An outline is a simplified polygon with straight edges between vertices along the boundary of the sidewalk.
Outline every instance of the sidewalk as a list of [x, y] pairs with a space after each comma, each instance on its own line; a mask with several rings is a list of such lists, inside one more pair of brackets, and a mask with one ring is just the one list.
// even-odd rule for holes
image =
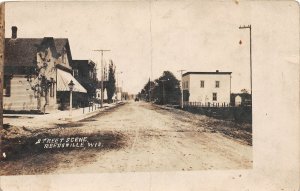
[[95, 115], [101, 112], [115, 107], [124, 103], [120, 103], [104, 104], [103, 103], [103, 108], [100, 108], [100, 104], [95, 104], [94, 106], [76, 109], [72, 109], [72, 114], [70, 117], [70, 112], [69, 110], [63, 111], [57, 111], [53, 113], [43, 115], [19, 114], [3, 114], [3, 122], [4, 124], [8, 124], [11, 126], [24, 127], [32, 129], [41, 128], [53, 127], [53, 125], [66, 123], [71, 122], [75, 122]]

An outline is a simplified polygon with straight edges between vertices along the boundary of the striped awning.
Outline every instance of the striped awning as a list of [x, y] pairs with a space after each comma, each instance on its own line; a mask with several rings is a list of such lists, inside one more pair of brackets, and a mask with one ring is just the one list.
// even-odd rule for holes
[[71, 80], [72, 80], [75, 85], [74, 86], [73, 90], [74, 92], [78, 92], [87, 93], [86, 89], [74, 78], [71, 74], [59, 69], [57, 69], [57, 91], [70, 91], [68, 84], [69, 84]]

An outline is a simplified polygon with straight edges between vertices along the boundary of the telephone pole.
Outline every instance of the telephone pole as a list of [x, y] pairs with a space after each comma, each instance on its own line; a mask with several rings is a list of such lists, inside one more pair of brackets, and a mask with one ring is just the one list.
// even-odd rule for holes
[[101, 52], [101, 109], [103, 106], [104, 90], [104, 86], [103, 84], [104, 78], [103, 74], [104, 76], [103, 71], [103, 52], [107, 51], [105, 52], [111, 51], [109, 50], [99, 49], [101, 50], [94, 50], [92, 51]]
[[119, 74], [120, 75], [124, 73], [122, 71], [116, 72], [117, 78], [116, 82], [117, 80], [117, 92], [116, 90], [117, 94], [117, 98], [118, 100], [118, 95], [120, 92], [121, 97], [120, 95], [120, 100], [122, 97], [122, 93], [121, 88], [119, 82], [120, 82], [119, 78]]
[[183, 108], [183, 84], [182, 75], [185, 70], [184, 70], [180, 69], [182, 70], [177, 71], [180, 72], [181, 76], [181, 108]]
[[249, 29], [250, 33], [250, 80], [251, 94], [251, 98], [252, 96], [252, 29], [251, 25], [246, 25], [248, 26], [243, 25], [245, 26], [240, 26], [239, 29]]

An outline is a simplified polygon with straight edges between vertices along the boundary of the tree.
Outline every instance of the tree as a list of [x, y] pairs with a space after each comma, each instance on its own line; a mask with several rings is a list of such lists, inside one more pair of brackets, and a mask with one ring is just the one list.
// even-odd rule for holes
[[153, 88], [155, 87], [155, 83], [152, 81], [150, 81], [150, 77], [147, 83], [146, 83], [143, 89], [145, 91], [143, 91], [145, 95], [145, 99], [148, 101], [154, 100], [153, 99]]
[[246, 89], [242, 89], [241, 92], [245, 94], [248, 94], [248, 91]]
[[183, 101], [189, 101], [189, 98], [190, 94], [188, 90], [183, 90]]
[[114, 96], [116, 89], [115, 81], [116, 83], [115, 76], [115, 67], [112, 60], [110, 60], [109, 69], [108, 79], [107, 86], [107, 94], [108, 102], [111, 103], [112, 101], [112, 97]]
[[149, 101], [150, 99], [156, 103], [161, 104], [180, 104], [181, 98], [181, 94], [180, 83], [173, 74], [172, 72], [168, 71], [164, 71], [162, 76], [161, 76], [157, 79], [153, 81], [149, 81], [145, 84], [143, 88], [139, 94], [140, 98]]
[[47, 49], [40, 49], [38, 53], [37, 62], [37, 66], [33, 68], [29, 68], [26, 72], [27, 73], [26, 77], [31, 87], [31, 88], [34, 92], [35, 96], [37, 99], [37, 109], [40, 110], [42, 106], [41, 105], [41, 100], [43, 95], [45, 99], [44, 111], [45, 113], [45, 108], [49, 101], [49, 90], [50, 86], [56, 81], [54, 81], [56, 73], [55, 72], [55, 64], [51, 56], [50, 48], [45, 48]]
[[181, 99], [181, 95], [180, 84], [179, 80], [177, 80], [173, 73], [169, 71], [164, 71], [162, 76], [155, 80], [155, 83], [153, 91], [153, 96], [157, 101], [160, 104], [179, 104]]

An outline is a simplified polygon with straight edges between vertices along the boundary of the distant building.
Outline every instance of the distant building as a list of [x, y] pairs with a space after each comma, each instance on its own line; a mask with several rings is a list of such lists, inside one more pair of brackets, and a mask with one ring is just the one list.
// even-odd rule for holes
[[[96, 86], [96, 97], [95, 97], [98, 103], [99, 102], [100, 104], [101, 98], [101, 80], [99, 81], [98, 79], [98, 82]], [[106, 101], [107, 101], [107, 85], [108, 81], [103, 81], [103, 100]]]
[[199, 102], [202, 104], [230, 104], [231, 82], [231, 72], [219, 72], [218, 70], [215, 72], [187, 72], [182, 75], [183, 87], [184, 95], [183, 93], [184, 102]]
[[96, 92], [98, 81], [96, 71], [96, 64], [91, 60], [74, 60], [73, 59], [72, 64], [73, 75], [78, 82], [87, 90], [87, 94], [82, 94], [78, 96], [77, 100], [80, 104], [79, 105], [83, 106], [87, 106], [89, 102], [96, 98]]
[[232, 93], [231, 96], [231, 105], [234, 106], [251, 106], [252, 104], [252, 98], [251, 94], [247, 93]]
[[68, 104], [69, 98], [69, 90], [68, 83], [72, 80], [75, 85], [73, 92], [79, 92], [86, 93], [86, 91], [76, 79], [72, 75], [72, 69], [70, 65], [72, 58], [68, 39], [64, 38], [55, 39], [51, 37], [37, 38], [17, 38], [17, 27], [13, 26], [12, 29], [12, 38], [5, 38], [4, 65], [3, 109], [16, 111], [23, 110], [47, 111], [62, 108]]
[[121, 95], [122, 97], [122, 87], [116, 87], [116, 91], [115, 95], [116, 93], [115, 98], [117, 100], [121, 100], [122, 99]]

